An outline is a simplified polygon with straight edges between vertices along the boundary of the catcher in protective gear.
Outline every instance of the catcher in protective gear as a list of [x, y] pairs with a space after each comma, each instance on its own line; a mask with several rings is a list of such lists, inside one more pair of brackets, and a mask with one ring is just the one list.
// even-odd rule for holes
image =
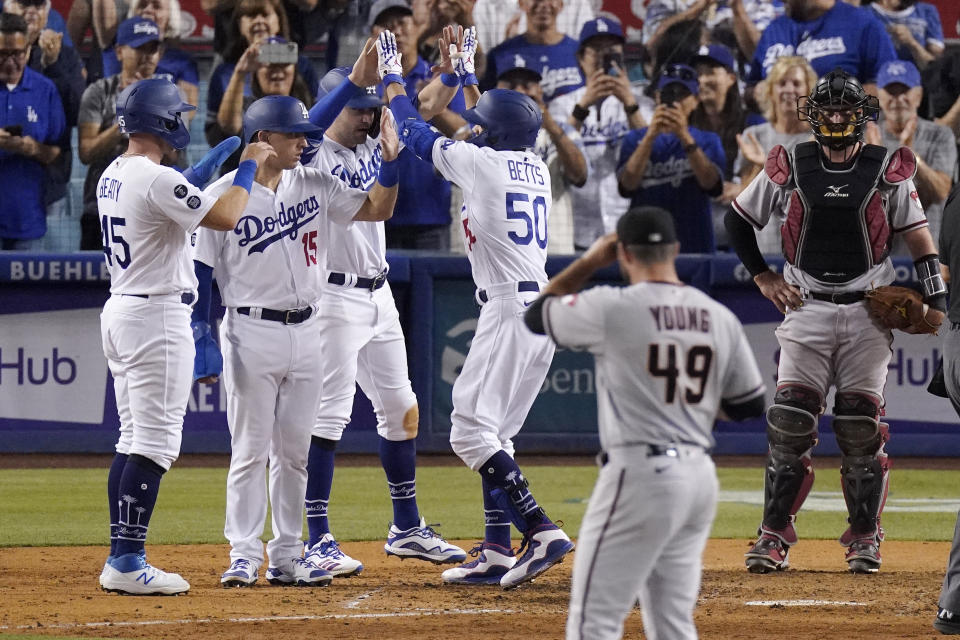
[[[820, 422], [831, 387], [835, 388], [832, 427], [841, 455], [841, 479], [849, 526], [839, 537], [849, 569], [855, 573], [876, 573], [882, 564], [880, 546], [884, 533], [879, 521], [889, 486], [890, 460], [883, 447], [891, 435], [883, 419], [886, 409], [884, 394], [893, 337], [890, 327], [913, 333], [935, 333], [943, 319], [946, 294], [937, 253], [913, 180], [918, 160], [907, 146], [892, 150], [864, 142], [865, 127], [876, 118], [876, 101], [850, 73], [839, 68], [825, 75], [802, 101], [797, 116], [809, 123], [816, 141], [797, 144], [793, 151], [774, 146], [761, 173], [736, 197], [725, 221], [732, 246], [762, 292], [785, 316], [776, 333], [781, 350], [773, 405], [767, 411], [769, 453], [765, 470], [764, 510], [756, 542], [745, 555], [746, 569], [757, 574], [787, 569], [790, 548], [798, 542], [797, 515], [814, 482], [813, 452], [819, 439]], [[901, 287], [888, 287], [896, 276], [889, 254], [892, 238], [901, 237], [912, 255], [922, 295]], [[758, 248], [754, 231], [782, 219], [780, 228], [785, 265], [782, 274], [772, 271]]]
[[866, 292], [866, 301], [871, 315], [884, 326], [890, 329], [896, 329], [912, 334], [936, 334], [944, 318], [943, 312], [923, 302], [921, 294], [910, 288], [899, 286], [883, 286], [876, 289]]

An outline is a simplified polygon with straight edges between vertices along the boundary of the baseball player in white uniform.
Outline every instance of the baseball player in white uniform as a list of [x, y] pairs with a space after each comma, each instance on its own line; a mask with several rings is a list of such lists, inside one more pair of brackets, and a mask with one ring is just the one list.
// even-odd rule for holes
[[[402, 89], [400, 63], [393, 35], [388, 30], [378, 37], [378, 55], [386, 93], [400, 126], [403, 143], [463, 190], [464, 200], [461, 216], [466, 250], [477, 288], [476, 298], [482, 307], [474, 340], [453, 390], [451, 446], [470, 468], [481, 473], [486, 517], [485, 540], [476, 551], [479, 559], [443, 573], [444, 582], [497, 584], [509, 589], [535, 577], [563, 558], [575, 546], [536, 503], [513, 456], [513, 442], [546, 376], [555, 349], [547, 338], [530, 336], [522, 324], [521, 312], [546, 282], [547, 221], [551, 200], [549, 173], [541, 158], [531, 151], [541, 125], [541, 113], [533, 99], [514, 91], [499, 88], [486, 92], [463, 117], [484, 130], [466, 143], [444, 138], [420, 119]], [[521, 558], [516, 559], [510, 548], [510, 522], [522, 532]]]
[[[387, 477], [394, 517], [385, 547], [387, 554], [438, 562], [460, 562], [467, 557], [462, 549], [443, 540], [420, 516], [416, 496], [416, 439], [419, 421], [418, 405], [408, 377], [406, 346], [392, 292], [386, 278], [387, 269], [384, 222], [358, 222], [348, 226], [328, 224], [329, 250], [327, 256], [328, 275], [318, 323], [322, 359], [326, 364], [322, 392], [310, 443], [307, 490], [305, 501], [309, 534], [305, 558], [336, 576], [348, 576], [362, 572], [363, 564], [343, 551], [330, 530], [328, 508], [333, 477], [335, 449], [350, 418], [357, 383], [372, 403], [377, 417], [380, 459]], [[383, 103], [373, 86], [362, 88], [354, 84], [359, 74], [346, 67], [331, 70], [321, 79], [319, 106], [311, 111], [311, 121], [324, 127], [323, 137], [305, 164], [338, 178], [353, 189], [366, 190], [372, 188], [383, 159], [381, 135], [369, 136]]]
[[[617, 231], [601, 238], [581, 257], [553, 278], [524, 316], [529, 328], [537, 334], [547, 333], [559, 346], [588, 350], [595, 355], [602, 467], [580, 529], [566, 633], [567, 640], [601, 640], [621, 637], [624, 620], [639, 598], [646, 637], [652, 640], [694, 640], [697, 636], [693, 615], [700, 585], [701, 559], [715, 513], [718, 485], [715, 468], [709, 453], [714, 444], [711, 432], [719, 410], [734, 420], [760, 416], [764, 408], [764, 387], [758, 366], [739, 321], [732, 312], [697, 289], [682, 285], [673, 266], [679, 247], [671, 213], [656, 207], [635, 207], [618, 221]], [[601, 286], [577, 293], [596, 271], [618, 259], [628, 287]]]
[[[177, 86], [165, 79], [146, 79], [128, 86], [117, 100], [118, 125], [129, 137], [129, 149], [110, 164], [98, 181], [97, 196], [102, 226], [104, 253], [111, 279], [110, 296], [101, 315], [102, 344], [114, 382], [121, 432], [108, 478], [111, 552], [100, 576], [100, 585], [105, 591], [141, 595], [171, 595], [187, 592], [191, 586], [180, 575], [155, 568], [147, 562], [144, 545], [161, 478], [179, 455], [182, 426], [192, 380], [190, 374], [194, 353], [190, 328], [190, 306], [196, 298], [197, 283], [190, 261], [190, 234], [200, 225], [218, 230], [233, 228], [247, 202], [251, 184], [241, 175], [216, 198], [202, 193], [175, 169], [161, 165], [189, 143], [189, 133], [180, 113], [196, 108], [182, 102]], [[263, 145], [254, 145], [245, 150], [241, 162], [247, 177], [273, 152]]]
[[[879, 547], [884, 535], [879, 521], [888, 489], [890, 464], [884, 446], [889, 434], [879, 419], [884, 409], [883, 393], [891, 355], [892, 331], [870, 316], [865, 297], [868, 290], [891, 283], [896, 275], [888, 253], [894, 233], [901, 236], [910, 250], [927, 305], [944, 311], [946, 294], [935, 247], [913, 181], [917, 160], [906, 146], [889, 153], [885, 148], [863, 143], [865, 127], [880, 111], [875, 97], [869, 96], [856, 78], [839, 68], [823, 76], [803, 104], [802, 117], [811, 124], [816, 141], [798, 144], [790, 154], [780, 145], [771, 150], [763, 170], [735, 199], [724, 221], [734, 248], [761, 291], [786, 316], [776, 331], [780, 349], [776, 394], [767, 412], [769, 452], [766, 465], [764, 512], [756, 543], [745, 555], [748, 571], [761, 574], [788, 568], [789, 548], [798, 541], [795, 518], [814, 481], [811, 453], [818, 440], [818, 421], [831, 385], [836, 389], [832, 427], [841, 451], [841, 480], [850, 525], [840, 537], [850, 572], [877, 573], [882, 562]], [[771, 271], [758, 248], [755, 232], [776, 219], [784, 220], [780, 227], [786, 264], [782, 275]]]
[[[231, 545], [231, 564], [220, 580], [224, 586], [250, 586], [256, 581], [264, 552], [260, 540], [267, 512], [266, 466], [269, 460], [269, 492], [273, 537], [267, 544], [269, 567], [265, 576], [270, 584], [309, 586], [329, 584], [332, 574], [302, 557], [302, 510], [307, 480], [307, 456], [326, 366], [336, 366], [322, 350], [318, 316], [327, 273], [327, 252], [333, 243], [330, 221], [344, 227], [387, 218], [392, 214], [396, 196], [398, 143], [390, 119], [385, 118], [378, 160], [368, 190], [353, 188], [327, 171], [301, 165], [301, 152], [307, 147], [306, 134], [317, 132], [303, 103], [291, 96], [267, 96], [253, 103], [244, 114], [244, 137], [269, 143], [278, 154], [258, 171], [244, 215], [232, 231], [198, 233], [195, 260], [214, 270], [227, 311], [220, 332], [232, 452], [227, 481], [227, 505], [224, 532]], [[234, 179], [231, 172], [207, 188], [209, 194], [219, 194]]]

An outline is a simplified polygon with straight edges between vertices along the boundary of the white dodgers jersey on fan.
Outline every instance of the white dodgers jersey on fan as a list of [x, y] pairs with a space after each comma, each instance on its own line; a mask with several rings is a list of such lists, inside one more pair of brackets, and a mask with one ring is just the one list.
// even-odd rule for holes
[[[349, 224], [366, 199], [365, 191], [350, 188], [339, 180], [319, 170], [298, 165], [295, 169], [284, 170], [275, 192], [254, 181], [247, 206], [234, 231], [223, 232], [204, 229], [198, 234], [195, 258], [214, 268], [224, 305], [228, 307], [262, 307], [281, 310], [299, 308], [313, 304], [320, 298], [327, 276], [328, 218], [342, 225]], [[207, 193], [215, 195], [229, 188], [234, 178], [234, 170], [207, 187]]]
[[476, 286], [481, 289], [497, 284], [521, 281], [546, 282], [545, 265], [547, 250], [548, 215], [552, 204], [550, 174], [542, 159], [533, 151], [499, 151], [441, 137], [433, 144], [433, 163], [441, 175], [462, 188], [464, 203], [460, 213], [465, 247], [470, 261]]
[[722, 400], [739, 404], [763, 394], [764, 386], [759, 368], [738, 318], [728, 309], [693, 287], [663, 282], [642, 282], [623, 288], [600, 286], [573, 295], [547, 298], [543, 314], [547, 334], [560, 346], [585, 348], [595, 355], [600, 442], [604, 450], [632, 444], [688, 443], [713, 448], [712, 430]]
[[97, 184], [96, 191], [105, 258], [111, 278], [110, 293], [116, 294], [152, 295], [196, 291], [197, 283], [191, 259], [190, 237], [216, 201], [192, 185], [176, 170], [156, 163], [142, 155], [117, 157], [104, 171]]
[[[330, 246], [327, 256], [328, 271], [350, 274], [371, 278], [387, 268], [384, 222], [355, 222], [349, 225], [328, 224]], [[368, 137], [365, 142], [354, 149], [347, 148], [325, 136], [307, 165], [335, 177], [351, 188], [365, 192], [369, 190], [377, 179], [382, 161], [382, 151], [379, 140]]]

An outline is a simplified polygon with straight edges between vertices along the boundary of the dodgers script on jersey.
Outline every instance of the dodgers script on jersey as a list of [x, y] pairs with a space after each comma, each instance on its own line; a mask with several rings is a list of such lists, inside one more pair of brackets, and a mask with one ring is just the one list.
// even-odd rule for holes
[[118, 157], [106, 169], [97, 183], [96, 192], [105, 256], [111, 280], [111, 293], [145, 295], [196, 291], [197, 283], [188, 249], [190, 237], [216, 201], [193, 186], [174, 169], [160, 165], [140, 155]]
[[661, 282], [643, 282], [623, 288], [599, 286], [574, 295], [548, 298], [543, 313], [547, 333], [558, 345], [586, 349], [596, 356], [600, 443], [604, 450], [637, 443], [658, 444], [681, 442], [711, 449], [715, 443], [711, 434], [720, 400], [741, 404], [765, 392], [762, 377], [740, 323], [730, 310], [693, 287]]
[[875, 83], [880, 66], [886, 62], [897, 58], [891, 39], [873, 12], [868, 9], [853, 6], [839, 0], [833, 8], [815, 20], [800, 23], [784, 15], [773, 21], [762, 34], [754, 54], [747, 79], [748, 83], [755, 83], [764, 78], [779, 57], [795, 55], [806, 58], [819, 77], [839, 66], [859, 79], [861, 83]]
[[470, 260], [475, 284], [481, 289], [500, 283], [523, 281], [546, 282], [545, 265], [548, 239], [547, 235], [548, 217], [552, 202], [550, 174], [541, 158], [533, 152], [515, 151], [499, 151], [441, 137], [433, 145], [433, 162], [440, 174], [462, 188], [464, 200], [461, 216], [466, 252]]
[[[793, 176], [783, 187], [773, 182], [764, 170], [736, 197], [732, 204], [735, 211], [756, 229], [762, 229], [772, 220], [779, 225], [786, 217], [792, 192], [796, 187]], [[909, 179], [891, 186], [881, 180], [878, 186], [886, 209], [891, 230], [895, 234], [927, 225], [926, 217], [918, 197], [914, 181]], [[888, 255], [884, 260], [853, 280], [838, 286], [821, 282], [787, 262], [784, 268], [784, 277], [788, 283], [813, 291], [862, 291], [889, 284], [895, 280], [895, 274], [891, 259]], [[839, 197], [843, 195], [845, 186], [839, 179], [838, 184], [828, 187]], [[794, 163], [793, 152], [791, 152], [791, 167]], [[778, 216], [773, 216], [774, 211], [780, 211]], [[860, 215], [855, 210], [852, 215]]]
[[[228, 307], [263, 307], [275, 309], [299, 308], [315, 303], [320, 296], [327, 276], [328, 218], [339, 224], [348, 225], [366, 199], [366, 192], [349, 187], [338, 179], [317, 169], [299, 166], [283, 172], [276, 193], [255, 181], [243, 216], [233, 231], [223, 232], [202, 229], [198, 234], [194, 258], [214, 267], [224, 305]], [[206, 189], [213, 198], [230, 188], [236, 170], [225, 175]], [[230, 263], [231, 268], [226, 271], [216, 269], [220, 262]], [[278, 268], [281, 261], [287, 267]]]
[[[327, 256], [327, 264], [329, 271], [353, 274], [362, 277], [373, 277], [387, 268], [384, 222], [356, 222], [347, 226], [336, 224], [328, 224], [329, 249]], [[354, 149], [347, 148], [325, 136], [307, 165], [335, 177], [354, 190], [365, 192], [372, 187], [377, 178], [382, 161], [382, 152], [379, 140], [368, 137], [365, 142]]]

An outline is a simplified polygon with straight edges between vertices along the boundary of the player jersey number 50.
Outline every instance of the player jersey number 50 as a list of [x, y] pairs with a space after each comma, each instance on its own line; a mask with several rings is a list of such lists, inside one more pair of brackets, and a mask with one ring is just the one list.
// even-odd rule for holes
[[[544, 196], [536, 196], [531, 202], [527, 193], [506, 192], [506, 214], [508, 220], [522, 220], [526, 226], [526, 233], [521, 235], [513, 231], [508, 232], [508, 237], [515, 243], [519, 245], [529, 245], [533, 238], [541, 249], [547, 248], [547, 208]], [[525, 210], [528, 203], [532, 206], [532, 214]]]

